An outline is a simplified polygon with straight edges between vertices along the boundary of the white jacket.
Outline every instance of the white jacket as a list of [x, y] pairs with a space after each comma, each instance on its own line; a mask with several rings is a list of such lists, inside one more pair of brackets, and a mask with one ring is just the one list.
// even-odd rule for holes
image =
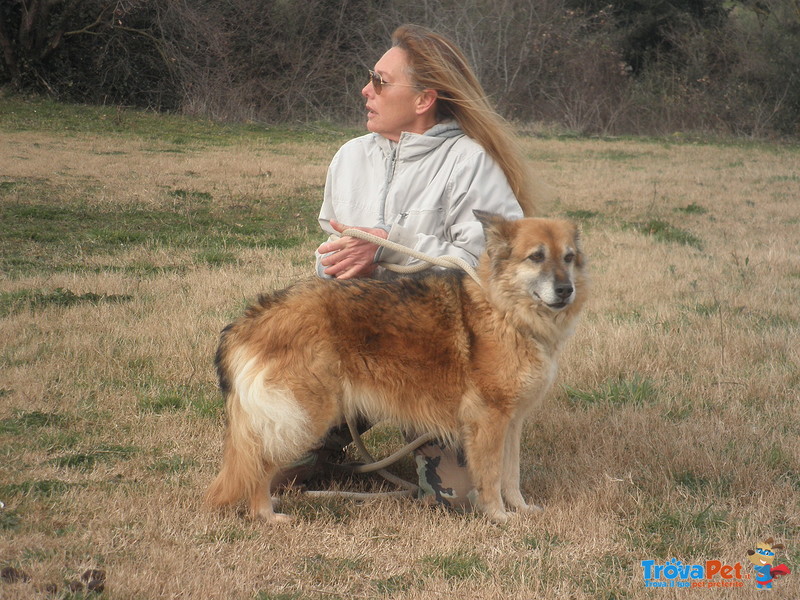
[[[471, 212], [476, 209], [500, 214], [507, 218], [521, 218], [522, 211], [501, 168], [478, 143], [466, 136], [454, 120], [437, 125], [422, 135], [404, 132], [396, 144], [373, 132], [343, 144], [329, 166], [319, 223], [335, 239], [339, 236], [329, 225], [331, 219], [347, 225], [386, 229], [389, 239], [431, 256], [455, 255], [475, 266], [484, 246], [483, 228]], [[386, 262], [399, 265], [414, 264], [419, 261], [399, 252], [381, 248], [376, 255], [376, 262]], [[317, 253], [317, 273], [323, 277], [322, 257]]]

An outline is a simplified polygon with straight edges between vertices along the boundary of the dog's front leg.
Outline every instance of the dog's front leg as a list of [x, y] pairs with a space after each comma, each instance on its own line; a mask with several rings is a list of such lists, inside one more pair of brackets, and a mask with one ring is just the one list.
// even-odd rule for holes
[[509, 515], [505, 510], [501, 493], [501, 474], [503, 467], [504, 442], [508, 419], [498, 414], [491, 414], [465, 425], [464, 440], [464, 448], [469, 471], [477, 490], [479, 506], [494, 523], [504, 523], [509, 520]]
[[502, 491], [503, 497], [509, 506], [520, 512], [540, 512], [541, 507], [527, 504], [520, 490], [520, 454], [521, 434], [523, 426], [523, 420], [518, 417], [511, 421], [505, 440], [503, 468]]

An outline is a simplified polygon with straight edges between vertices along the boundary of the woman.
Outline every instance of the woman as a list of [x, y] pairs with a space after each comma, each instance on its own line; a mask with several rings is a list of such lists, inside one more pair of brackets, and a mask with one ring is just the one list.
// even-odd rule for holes
[[483, 231], [471, 211], [477, 208], [510, 218], [534, 215], [533, 193], [521, 155], [516, 146], [513, 134], [487, 101], [486, 95], [461, 51], [447, 39], [422, 27], [405, 25], [393, 32], [393, 46], [381, 57], [362, 92], [366, 101], [368, 134], [346, 143], [335, 156], [329, 169], [319, 222], [332, 237], [317, 249], [317, 274], [341, 279], [385, 275], [377, 263], [413, 264], [415, 260], [355, 238], [337, 236], [350, 225], [433, 256], [455, 255], [475, 266], [483, 248]]
[[[479, 209], [515, 218], [534, 214], [534, 200], [524, 163], [511, 131], [490, 105], [483, 90], [461, 51], [446, 38], [422, 27], [405, 25], [394, 31], [392, 47], [378, 60], [362, 93], [366, 100], [368, 134], [348, 142], [337, 152], [330, 166], [319, 220], [322, 228], [332, 236], [316, 250], [318, 275], [340, 279], [393, 276], [380, 264], [411, 265], [417, 262], [406, 255], [339, 233], [352, 226], [432, 256], [457, 256], [476, 266], [484, 245], [483, 230], [471, 211]], [[429, 501], [467, 510], [471, 503], [467, 494], [472, 488], [462, 457], [437, 442], [419, 448], [416, 455], [422, 497]], [[332, 432], [325, 445], [329, 451], [332, 440], [340, 440], [342, 431]]]

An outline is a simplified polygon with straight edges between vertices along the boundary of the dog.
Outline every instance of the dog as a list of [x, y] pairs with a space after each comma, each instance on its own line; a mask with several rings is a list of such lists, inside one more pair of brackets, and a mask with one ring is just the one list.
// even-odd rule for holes
[[578, 227], [568, 220], [529, 218], [510, 220], [484, 212], [474, 211], [484, 230], [486, 246], [477, 268], [480, 284], [458, 270], [428, 270], [424, 274], [389, 280], [308, 280], [260, 298], [241, 317], [223, 330], [216, 357], [220, 387], [226, 399], [227, 424], [222, 465], [205, 498], [215, 508], [247, 499], [251, 516], [275, 523], [292, 519], [273, 510], [269, 484], [282, 468], [317, 446], [331, 427], [341, 424], [344, 415], [367, 418], [375, 422], [387, 419], [415, 431], [430, 431], [464, 450], [469, 473], [476, 487], [479, 506], [492, 522], [503, 523], [510, 517], [505, 505], [519, 512], [532, 512], [540, 508], [527, 504], [520, 490], [520, 439], [524, 419], [541, 408], [555, 378], [560, 350], [573, 330], [588, 293], [588, 280]]

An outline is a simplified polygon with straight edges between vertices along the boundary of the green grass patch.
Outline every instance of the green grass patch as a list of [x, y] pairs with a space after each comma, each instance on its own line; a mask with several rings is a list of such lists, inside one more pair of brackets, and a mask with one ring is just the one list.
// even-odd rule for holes
[[464, 551], [458, 551], [450, 554], [425, 556], [420, 561], [425, 571], [432, 575], [441, 576], [447, 579], [462, 580], [487, 577], [490, 569], [484, 559], [474, 554]]
[[639, 538], [633, 542], [634, 547], [641, 547], [646, 557], [665, 559], [672, 557], [680, 557], [685, 560], [694, 558], [705, 559], [719, 553], [713, 541], [715, 534], [731, 527], [728, 514], [724, 511], [715, 509], [710, 505], [698, 510], [679, 510], [674, 507], [664, 507], [653, 512], [641, 525], [636, 534]]
[[13, 510], [5, 508], [0, 508], [0, 531], [12, 531], [18, 528], [21, 522], [21, 518], [17, 512]]
[[662, 243], [677, 244], [688, 246], [701, 250], [703, 249], [703, 243], [701, 239], [686, 231], [676, 227], [664, 221], [653, 219], [646, 222], [632, 224], [630, 227], [643, 234], [649, 236]]
[[797, 460], [789, 455], [785, 449], [779, 444], [772, 444], [765, 452], [764, 460], [766, 464], [780, 474], [780, 479], [785, 480], [794, 490], [800, 490], [800, 469], [797, 464]]
[[749, 311], [748, 316], [758, 329], [790, 329], [800, 327], [800, 319], [783, 314], [758, 311]]
[[384, 596], [390, 596], [394, 594], [401, 594], [410, 590], [414, 587], [416, 583], [415, 579], [407, 575], [395, 575], [385, 579], [373, 580], [372, 585], [378, 593]]
[[619, 324], [639, 323], [643, 321], [643, 316], [641, 311], [637, 309], [632, 309], [625, 311], [609, 311], [607, 317], [612, 323]]
[[619, 162], [633, 162], [641, 159], [641, 158], [654, 155], [650, 152], [633, 152], [609, 148], [610, 149], [598, 150], [593, 150], [587, 151], [587, 155], [594, 159], [601, 160]]
[[270, 126], [253, 123], [221, 123], [201, 118], [110, 106], [96, 106], [62, 103], [43, 98], [4, 97], [0, 103], [0, 131], [13, 132], [25, 131], [62, 132], [66, 134], [108, 134], [156, 141], [170, 145], [175, 152], [186, 146], [227, 146], [250, 140], [272, 144], [295, 142], [304, 143], [342, 143], [361, 132], [321, 122], [301, 126], [281, 125]]
[[48, 462], [57, 467], [86, 471], [92, 469], [98, 462], [108, 463], [112, 463], [124, 458], [132, 456], [140, 452], [138, 448], [134, 446], [108, 445], [101, 445], [96, 448], [83, 452], [72, 453], [52, 459]]
[[77, 448], [84, 439], [84, 434], [74, 428], [60, 427], [42, 431], [38, 436], [26, 438], [26, 441], [31, 441], [36, 443], [37, 447], [44, 449], [50, 454], [67, 451]]
[[149, 471], [165, 475], [182, 473], [197, 465], [197, 462], [193, 459], [178, 455], [172, 455], [160, 458], [147, 467]]
[[213, 392], [202, 392], [193, 394], [190, 399], [189, 405], [193, 413], [199, 417], [213, 420], [217, 420], [223, 416], [225, 406], [224, 399], [219, 391], [215, 389]]
[[74, 418], [63, 415], [38, 411], [31, 412], [18, 412], [13, 416], [0, 420], [0, 434], [5, 434], [0, 440], [0, 452], [7, 452], [14, 456], [23, 456], [22, 450], [32, 449], [44, 451], [51, 455], [55, 453], [69, 451], [79, 446], [83, 438], [83, 434], [74, 427]]
[[184, 202], [200, 202], [205, 203], [213, 201], [213, 195], [207, 192], [193, 191], [189, 191], [181, 189], [176, 189], [169, 192], [170, 196]]
[[577, 407], [587, 407], [607, 405], [616, 406], [630, 406], [641, 407], [655, 402], [658, 398], [658, 390], [652, 381], [635, 373], [631, 378], [619, 378], [608, 380], [595, 390], [581, 390], [568, 386], [564, 386], [568, 402]]
[[[173, 274], [185, 274], [191, 266], [186, 264], [178, 265], [158, 265], [150, 262], [140, 261], [133, 261], [126, 265], [108, 265], [92, 267], [88, 267], [77, 265], [62, 267], [71, 270], [79, 270], [86, 273], [101, 273], [105, 272], [114, 273], [120, 273], [124, 275], [139, 279], [152, 278], [164, 275]], [[204, 263], [203, 256], [207, 253], [203, 252], [197, 252], [197, 263]], [[207, 251], [214, 254], [217, 251]]]
[[676, 211], [685, 214], [689, 214], [702, 215], [708, 213], [708, 209], [694, 202], [693, 202], [688, 205], [684, 207], [680, 207], [675, 209]]
[[327, 521], [336, 524], [343, 524], [351, 521], [356, 506], [350, 499], [333, 497], [316, 498], [300, 495], [284, 495], [281, 499], [280, 511], [310, 522]]
[[718, 317], [722, 314], [726, 319], [735, 318], [749, 322], [755, 328], [759, 330], [778, 329], [791, 329], [800, 325], [800, 320], [793, 316], [746, 307], [726, 307], [716, 300], [712, 302], [701, 302], [681, 305], [681, 309], [689, 313], [693, 313], [705, 318], [713, 318]]
[[688, 311], [707, 318], [713, 317], [719, 315], [721, 308], [720, 302], [716, 302], [700, 303], [701, 302], [689, 305], [682, 305], [681, 308]]
[[[146, 383], [141, 384], [139, 392], [139, 412], [145, 414], [159, 414], [189, 410], [198, 417], [216, 419], [220, 417], [224, 411], [224, 400], [216, 387], [208, 385], [185, 385], [175, 384], [160, 380], [152, 375], [146, 359], [132, 362], [131, 371], [141, 371], [146, 379]], [[123, 386], [128, 384], [124, 381]], [[134, 365], [138, 362], [139, 366]]]
[[0, 317], [18, 313], [26, 310], [37, 311], [52, 307], [61, 308], [69, 308], [76, 305], [87, 303], [97, 305], [101, 303], [117, 303], [130, 301], [133, 297], [129, 295], [97, 294], [92, 292], [77, 294], [68, 289], [58, 288], [50, 291], [36, 289], [32, 290], [20, 290], [12, 292], [0, 292]]
[[710, 477], [691, 469], [686, 469], [670, 474], [675, 483], [693, 494], [700, 494], [706, 492], [711, 492], [724, 497], [731, 493], [732, 479], [726, 475], [715, 477]]
[[363, 436], [363, 440], [368, 449], [372, 453], [379, 454], [390, 453], [398, 448], [403, 446], [406, 442], [400, 430], [396, 427], [384, 423], [371, 427]]
[[61, 480], [45, 479], [47, 480], [25, 481], [18, 483], [0, 485], [0, 497], [23, 496], [29, 496], [37, 498], [50, 498], [61, 495], [67, 491], [73, 484]]
[[600, 212], [596, 211], [581, 209], [574, 210], [568, 210], [565, 212], [565, 216], [571, 219], [582, 221], [590, 220], [598, 217], [602, 214]]
[[190, 406], [194, 414], [199, 417], [213, 420], [217, 420], [223, 416], [225, 406], [223, 396], [215, 389], [213, 393], [202, 393], [193, 395], [190, 400]]
[[200, 264], [204, 264], [213, 267], [218, 267], [230, 264], [235, 264], [239, 258], [232, 252], [214, 249], [210, 249], [210, 250], [198, 252], [194, 255], [195, 263]]
[[39, 411], [33, 411], [29, 412], [21, 412], [15, 416], [0, 420], [0, 433], [14, 434], [19, 435], [33, 429], [39, 429], [44, 427], [55, 426], [61, 427], [67, 424], [68, 420], [65, 416], [55, 413], [50, 413]]
[[207, 543], [216, 544], [220, 543], [233, 544], [238, 542], [247, 541], [254, 539], [260, 535], [259, 531], [254, 528], [246, 528], [236, 524], [229, 524], [217, 529], [212, 530], [205, 534], [199, 536], [199, 541]]
[[178, 392], [164, 391], [153, 396], [145, 397], [140, 400], [139, 404], [140, 412], [147, 413], [158, 414], [183, 410], [188, 404], [188, 399]]
[[774, 175], [767, 178], [767, 182], [773, 183], [776, 182], [796, 182], [800, 181], [800, 175], [796, 174], [791, 174], [787, 175]]
[[[189, 210], [179, 207], [154, 209], [150, 208], [101, 209], [79, 204], [61, 205], [12, 201], [0, 204], [0, 221], [12, 226], [0, 228], [0, 270], [12, 274], [59, 270], [78, 271], [86, 269], [84, 262], [87, 257], [114, 255], [137, 246], [149, 248], [186, 249], [194, 251], [200, 262], [208, 264], [226, 264], [234, 259], [233, 252], [239, 248], [290, 248], [303, 242], [308, 231], [317, 231], [316, 219], [322, 194], [320, 186], [310, 186], [293, 196], [271, 204], [239, 204], [229, 207], [216, 206], [212, 203], [194, 203]], [[153, 267], [132, 265], [131, 270], [158, 270]]]
[[531, 550], [539, 550], [546, 551], [552, 547], [561, 545], [564, 543], [556, 534], [546, 533], [542, 536], [527, 535], [523, 538], [522, 543], [525, 548]]

